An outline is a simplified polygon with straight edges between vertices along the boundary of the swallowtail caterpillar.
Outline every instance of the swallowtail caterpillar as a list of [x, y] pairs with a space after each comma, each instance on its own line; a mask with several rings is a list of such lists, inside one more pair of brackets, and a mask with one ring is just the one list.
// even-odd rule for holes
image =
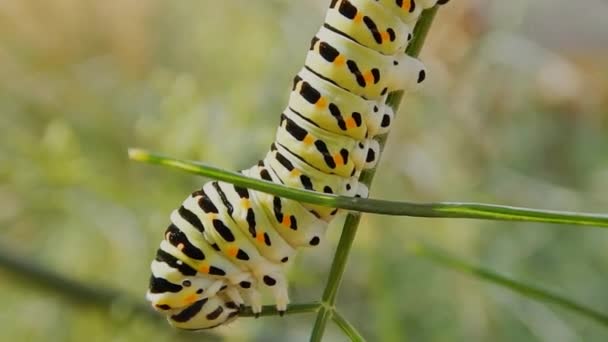
[[[373, 137], [388, 131], [393, 117], [392, 109], [385, 104], [387, 93], [398, 90], [413, 91], [425, 78], [424, 66], [416, 59], [408, 56], [403, 52], [412, 38], [412, 30], [422, 10], [434, 6], [438, 0], [331, 0], [323, 26], [313, 38], [303, 67], [294, 78], [287, 106], [280, 116], [280, 124], [270, 150], [257, 165], [242, 171], [245, 175], [294, 187], [348, 196], [367, 196], [367, 188], [357, 180], [363, 169], [374, 167], [379, 153], [379, 145]], [[222, 182], [213, 181], [194, 192], [170, 216], [171, 221], [151, 266], [152, 273], [147, 298], [155, 309], [165, 314], [174, 327], [192, 330], [211, 328], [228, 322], [238, 317], [241, 305], [249, 305], [255, 314], [261, 311], [261, 289], [270, 290], [279, 311], [285, 311], [289, 300], [284, 268], [298, 248], [318, 245], [323, 237], [328, 224], [339, 210], [296, 202]]]

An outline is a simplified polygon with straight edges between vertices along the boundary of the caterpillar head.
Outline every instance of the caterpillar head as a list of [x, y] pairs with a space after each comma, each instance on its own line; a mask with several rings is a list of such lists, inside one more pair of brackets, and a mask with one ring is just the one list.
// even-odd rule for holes
[[209, 298], [205, 298], [194, 303], [184, 308], [173, 310], [167, 317], [170, 324], [176, 328], [188, 330], [200, 330], [212, 328], [233, 321], [238, 315], [240, 311], [238, 306], [232, 301], [227, 301], [223, 298], [219, 296], [214, 296]]

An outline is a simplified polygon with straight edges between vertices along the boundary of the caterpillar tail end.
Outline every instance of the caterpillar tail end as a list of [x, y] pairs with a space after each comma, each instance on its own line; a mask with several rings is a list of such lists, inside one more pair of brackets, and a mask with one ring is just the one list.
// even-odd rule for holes
[[180, 329], [194, 331], [213, 328], [230, 322], [237, 318], [240, 312], [239, 307], [232, 301], [227, 302], [219, 296], [206, 298], [196, 302], [185, 308], [173, 310], [167, 317], [169, 323], [174, 327]]

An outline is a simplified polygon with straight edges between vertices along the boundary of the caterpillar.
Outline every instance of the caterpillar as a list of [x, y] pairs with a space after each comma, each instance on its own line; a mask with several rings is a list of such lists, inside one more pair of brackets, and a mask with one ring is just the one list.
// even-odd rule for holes
[[[395, 113], [385, 103], [387, 93], [398, 90], [411, 91], [427, 77], [422, 62], [405, 54], [405, 49], [412, 38], [412, 29], [422, 10], [434, 6], [438, 0], [331, 0], [324, 23], [312, 39], [303, 67], [294, 78], [286, 108], [281, 115], [275, 139], [265, 157], [251, 168], [241, 171], [244, 175], [289, 186], [338, 195], [367, 197], [368, 189], [357, 180], [362, 170], [373, 167], [378, 160], [379, 146], [374, 137], [389, 130]], [[316, 246], [320, 243], [328, 224], [338, 214], [338, 209], [305, 204], [218, 181], [211, 181], [190, 195], [170, 216], [170, 223], [151, 266], [152, 273], [146, 297], [155, 309], [166, 315], [170, 324], [178, 328], [196, 330], [216, 327], [238, 317], [242, 306], [248, 304], [256, 315], [261, 312], [261, 291], [265, 289], [271, 292], [279, 312], [284, 312], [289, 302], [285, 266], [300, 247]]]

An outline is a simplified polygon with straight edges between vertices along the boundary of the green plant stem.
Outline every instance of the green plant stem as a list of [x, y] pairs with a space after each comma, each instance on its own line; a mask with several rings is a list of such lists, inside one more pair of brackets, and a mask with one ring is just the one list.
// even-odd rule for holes
[[332, 318], [338, 327], [340, 327], [343, 332], [354, 342], [364, 342], [365, 340], [356, 329], [353, 325], [348, 322], [336, 309], [332, 313]]
[[334, 310], [336, 295], [341, 282], [352, 245], [356, 235], [361, 214], [353, 213], [348, 215], [345, 221], [338, 245], [334, 256], [325, 289], [322, 298], [323, 307], [319, 310], [311, 336], [311, 341], [321, 341], [328, 319], [331, 317]]
[[[529, 208], [481, 203], [463, 202], [448, 202], [420, 203], [358, 198], [332, 195], [289, 187], [279, 184], [247, 177], [237, 173], [220, 169], [197, 162], [176, 159], [152, 153], [139, 149], [129, 149], [130, 158], [137, 161], [166, 166], [230, 183], [302, 202], [361, 212], [387, 215], [438, 218], [459, 218], [546, 223], [604, 227], [608, 227], [608, 215], [600, 214], [535, 209]], [[368, 184], [375, 170], [362, 173], [361, 180], [364, 184]], [[398, 101], [400, 94], [389, 97], [389, 101]], [[382, 146], [386, 137], [382, 136], [380, 140]]]
[[[336, 297], [344, 272], [351, 248], [357, 232], [360, 219], [360, 213], [349, 213], [344, 224], [340, 240], [337, 247], [324, 292], [322, 298], [322, 306], [318, 313], [311, 335], [310, 342], [321, 342], [327, 322], [334, 310]], [[419, 54], [438, 7], [436, 6], [431, 9], [424, 11], [414, 29], [414, 36], [413, 40], [406, 50], [407, 54], [415, 57]], [[398, 92], [395, 94], [391, 94], [387, 100], [387, 105], [391, 106], [396, 114], [403, 92]], [[370, 188], [375, 172], [375, 168], [364, 171], [360, 178], [360, 182], [366, 185]], [[387, 138], [387, 134], [379, 138], [380, 150], [383, 150]], [[359, 341], [365, 341], [358, 333]], [[339, 320], [340, 324], [346, 322], [345, 320]]]
[[591, 319], [605, 326], [608, 326], [608, 315], [582, 305], [544, 289], [505, 277], [491, 270], [476, 266], [455, 258], [437, 249], [419, 243], [411, 245], [411, 251], [416, 255], [430, 260], [441, 266], [460, 272], [465, 273], [510, 290], [537, 301], [553, 304]]
[[310, 337], [310, 341], [321, 341], [328, 321], [332, 314], [333, 309], [325, 306], [322, 306], [319, 311], [318, 311], [313, 330]]
[[339, 243], [334, 256], [332, 265], [325, 290], [322, 297], [324, 303], [332, 305], [335, 303], [336, 296], [346, 265], [357, 230], [360, 220], [360, 215], [356, 213], [348, 215], [345, 221]]
[[8, 271], [16, 277], [26, 280], [26, 283], [52, 291], [77, 304], [90, 305], [108, 310], [115, 305], [119, 305], [122, 309], [136, 315], [156, 320], [160, 318], [149, 306], [145, 305], [141, 302], [133, 299], [117, 290], [101, 287], [89, 285], [67, 277], [49, 269], [30, 261], [25, 257], [12, 252], [6, 245], [0, 246], [0, 267]]

